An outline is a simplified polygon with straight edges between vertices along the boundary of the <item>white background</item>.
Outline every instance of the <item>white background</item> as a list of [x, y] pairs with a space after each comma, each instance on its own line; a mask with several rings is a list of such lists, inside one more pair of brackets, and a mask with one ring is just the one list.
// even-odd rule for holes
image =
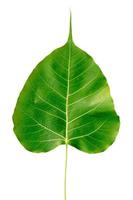
[[37, 63], [53, 50], [66, 42], [68, 34], [69, 20], [69, 7], [72, 11], [73, 36], [76, 44], [90, 54], [100, 66], [107, 79], [111, 89], [111, 93], [115, 103], [115, 108], [121, 119], [121, 126], [119, 134], [114, 144], [104, 153], [89, 155], [69, 146], [68, 177], [68, 200], [133, 200], [133, 119], [132, 115], [133, 109], [133, 13], [133, 1], [127, 0], [35, 0], [0, 0], [0, 200], [63, 200], [64, 163], [65, 147], [61, 146], [48, 153], [34, 154], [24, 149], [18, 141], [13, 131], [12, 115], [16, 102], [18, 96], [27, 78]]

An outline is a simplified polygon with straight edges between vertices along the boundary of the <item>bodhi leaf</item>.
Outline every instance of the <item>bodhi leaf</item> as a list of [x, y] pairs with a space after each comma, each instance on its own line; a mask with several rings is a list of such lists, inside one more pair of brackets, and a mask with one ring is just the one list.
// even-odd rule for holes
[[108, 148], [114, 141], [118, 132], [119, 126], [119, 118], [115, 111], [108, 84], [106, 79], [99, 67], [94, 61], [93, 58], [74, 44], [72, 37], [71, 20], [70, 22], [70, 29], [68, 41], [64, 46], [55, 50], [37, 65], [26, 82], [17, 102], [13, 117], [15, 134], [24, 147], [28, 150], [34, 152], [47, 152], [62, 144], [68, 144], [82, 151], [90, 153], [96, 153], [101, 152]]

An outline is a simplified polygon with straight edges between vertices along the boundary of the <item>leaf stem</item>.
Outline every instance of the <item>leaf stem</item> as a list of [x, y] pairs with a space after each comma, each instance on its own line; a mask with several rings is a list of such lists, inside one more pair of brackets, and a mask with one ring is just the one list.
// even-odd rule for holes
[[67, 94], [66, 97], [66, 134], [65, 141], [66, 151], [65, 155], [66, 153], [65, 160], [65, 167], [64, 182], [64, 200], [67, 200], [67, 168], [68, 152], [68, 130], [69, 114], [68, 106], [69, 100], [69, 89], [70, 85], [69, 87], [70, 82], [69, 84], [70, 74], [71, 58], [71, 53], [72, 37], [72, 33], [71, 18], [71, 12], [70, 15], [70, 24], [69, 33], [68, 44], [69, 50], [68, 65], [68, 78], [67, 76], [68, 80]]
[[64, 180], [64, 200], [67, 200], [67, 168], [68, 154], [68, 145], [66, 142], [65, 148], [66, 146], [65, 155], [65, 167]]

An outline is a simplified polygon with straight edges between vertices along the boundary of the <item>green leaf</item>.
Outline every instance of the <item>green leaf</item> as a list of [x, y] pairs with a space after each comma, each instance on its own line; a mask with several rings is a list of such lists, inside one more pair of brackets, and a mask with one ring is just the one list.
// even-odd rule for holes
[[119, 129], [119, 118], [115, 111], [108, 84], [106, 79], [99, 67], [94, 61], [92, 57], [75, 45], [72, 38], [71, 20], [70, 22], [70, 31], [67, 43], [62, 47], [55, 50], [37, 65], [26, 82], [17, 102], [13, 117], [14, 125], [14, 131], [18, 139], [27, 150], [34, 152], [47, 152], [62, 144], [68, 144], [82, 151], [90, 153], [96, 153], [101, 152], [108, 148], [112, 144], [115, 139]]

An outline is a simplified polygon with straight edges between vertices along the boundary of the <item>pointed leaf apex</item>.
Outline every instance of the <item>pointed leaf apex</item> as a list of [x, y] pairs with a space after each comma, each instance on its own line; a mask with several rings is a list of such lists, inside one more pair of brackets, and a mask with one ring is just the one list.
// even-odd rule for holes
[[71, 9], [70, 11], [70, 18], [69, 29], [69, 33], [68, 42], [72, 42], [73, 41], [72, 34], [72, 18]]

